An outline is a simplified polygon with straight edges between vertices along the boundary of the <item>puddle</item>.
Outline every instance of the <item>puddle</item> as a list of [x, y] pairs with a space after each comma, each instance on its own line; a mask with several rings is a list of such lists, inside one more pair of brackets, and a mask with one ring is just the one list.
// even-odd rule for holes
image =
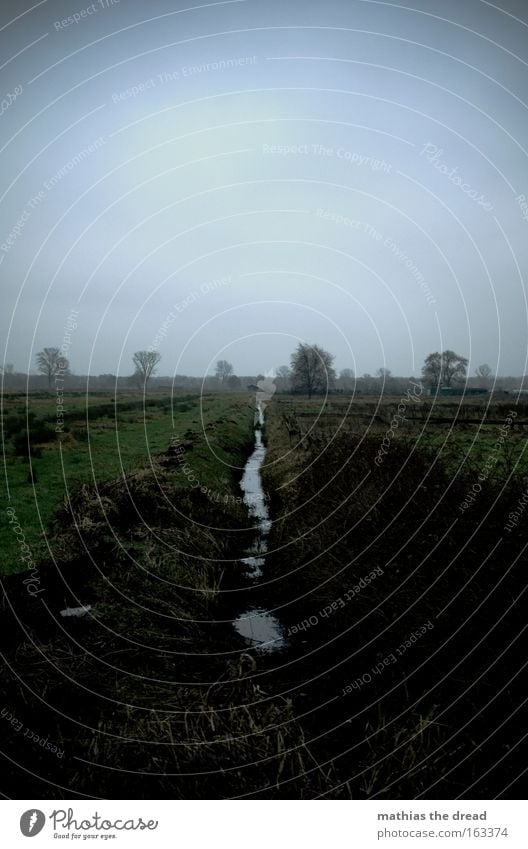
[[66, 608], [60, 611], [60, 616], [65, 617], [81, 617], [85, 615], [92, 609], [92, 605], [83, 606], [72, 608]]
[[267, 610], [260, 608], [250, 608], [235, 620], [234, 625], [237, 632], [242, 636], [251, 640], [257, 649], [264, 652], [271, 652], [283, 648], [286, 644], [282, 627], [277, 618]]

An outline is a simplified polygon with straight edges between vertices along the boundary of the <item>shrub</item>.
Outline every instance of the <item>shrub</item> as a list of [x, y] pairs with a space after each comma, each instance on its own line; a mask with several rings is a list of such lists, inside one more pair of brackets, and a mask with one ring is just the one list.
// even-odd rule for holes
[[32, 422], [29, 432], [26, 428], [20, 429], [13, 437], [13, 445], [16, 456], [31, 456], [36, 457], [41, 456], [41, 450], [35, 447], [40, 444], [48, 443], [55, 440], [55, 431], [42, 421], [37, 420]]

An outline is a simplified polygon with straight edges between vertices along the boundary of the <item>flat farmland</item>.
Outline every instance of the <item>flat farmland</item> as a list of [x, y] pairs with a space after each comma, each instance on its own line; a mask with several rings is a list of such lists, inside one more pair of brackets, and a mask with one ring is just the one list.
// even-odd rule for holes
[[[247, 439], [248, 424], [253, 414], [249, 396], [162, 394], [123, 393], [116, 396], [110, 393], [64, 394], [59, 418], [54, 397], [49, 395], [8, 395], [3, 397], [3, 461], [2, 498], [5, 506], [13, 508], [35, 559], [45, 553], [45, 529], [52, 517], [82, 484], [98, 484], [127, 475], [143, 467], [155, 465], [157, 456], [168, 450], [171, 441], [186, 439], [193, 442], [193, 475], [204, 487], [226, 490], [237, 470], [232, 468], [232, 459], [225, 450], [230, 444]], [[26, 568], [19, 558], [19, 546], [3, 510], [0, 522], [1, 572], [8, 573]], [[182, 488], [190, 487], [189, 477], [181, 473], [179, 483]]]
[[[527, 408], [513, 398], [415, 398], [402, 395], [371, 398], [277, 396], [268, 406], [266, 428], [268, 452], [262, 474], [273, 518], [260, 605], [272, 610], [284, 625], [292, 666], [283, 672], [287, 686], [298, 693], [296, 703], [318, 764], [332, 764], [344, 792], [352, 798], [451, 798], [467, 786], [479, 797], [493, 796], [494, 788], [512, 780], [508, 767], [501, 762], [516, 720], [500, 725], [521, 692], [517, 639], [525, 623], [519, 599], [526, 587], [524, 560], [527, 533], [524, 510], [528, 485], [526, 454]], [[485, 673], [493, 666], [493, 688]]]
[[528, 475], [528, 403], [517, 403], [515, 396], [494, 400], [488, 397], [460, 399], [451, 397], [435, 398], [414, 392], [411, 385], [409, 392], [380, 398], [331, 396], [325, 400], [296, 396], [277, 396], [268, 409], [268, 431], [274, 443], [290, 448], [297, 444], [304, 448], [314, 446], [324, 450], [339, 436], [347, 433], [356, 437], [374, 437], [385, 443], [387, 453], [393, 444], [404, 445], [411, 449], [430, 451], [453, 475], [462, 470], [469, 472], [479, 470], [490, 455], [495, 453], [492, 474], [494, 480], [506, 480], [509, 476], [524, 477]]

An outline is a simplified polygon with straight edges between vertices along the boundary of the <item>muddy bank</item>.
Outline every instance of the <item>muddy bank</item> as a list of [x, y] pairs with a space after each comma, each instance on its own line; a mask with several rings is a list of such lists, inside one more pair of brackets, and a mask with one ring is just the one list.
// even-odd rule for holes
[[272, 449], [263, 472], [266, 489], [272, 493], [273, 522], [266, 561], [268, 585], [267, 604], [285, 624], [289, 646], [275, 680], [287, 687], [319, 764], [332, 763], [340, 784], [356, 797], [415, 798], [491, 797], [507, 788], [506, 797], [515, 798], [520, 792], [521, 757], [514, 749], [520, 734], [511, 708], [524, 700], [517, 649], [525, 620], [519, 600], [527, 584], [519, 556], [528, 540], [525, 527], [516, 539], [504, 532], [504, 521], [518, 494], [513, 486], [506, 496], [490, 483], [461, 521], [459, 509], [470, 481], [464, 476], [455, 481], [428, 453], [415, 452], [395, 443], [382, 469], [374, 465], [379, 440], [339, 437], [328, 450], [299, 448], [280, 463], [280, 448]]

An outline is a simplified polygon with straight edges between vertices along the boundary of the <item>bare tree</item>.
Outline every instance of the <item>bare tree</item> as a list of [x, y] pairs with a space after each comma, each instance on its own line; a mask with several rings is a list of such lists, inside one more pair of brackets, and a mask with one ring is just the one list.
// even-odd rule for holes
[[442, 368], [442, 356], [438, 351], [430, 354], [426, 357], [422, 371], [423, 377], [431, 387], [437, 387], [440, 385]]
[[451, 350], [447, 350], [442, 353], [442, 376], [444, 385], [450, 387], [456, 382], [465, 378], [467, 371], [468, 360]]
[[437, 352], [429, 354], [425, 361], [422, 371], [424, 378], [432, 388], [441, 386], [450, 387], [457, 381], [466, 377], [468, 360], [451, 350], [446, 350], [441, 353]]
[[149, 379], [154, 373], [161, 359], [161, 353], [151, 350], [146, 351], [136, 351], [133, 356], [133, 361], [135, 368], [135, 374], [142, 387], [146, 391]]
[[49, 387], [51, 388], [52, 380], [60, 375], [61, 377], [69, 374], [69, 362], [67, 358], [62, 355], [60, 349], [56, 347], [46, 347], [36, 355], [36, 359], [38, 370], [43, 374], [47, 375]]
[[487, 382], [493, 375], [491, 367], [486, 363], [481, 365], [476, 368], [475, 373], [477, 377], [481, 378]]
[[350, 391], [354, 388], [356, 381], [355, 375], [353, 369], [349, 368], [345, 368], [340, 371], [339, 377], [339, 381], [342, 388], [346, 391]]
[[276, 369], [276, 387], [283, 391], [287, 391], [291, 385], [291, 371], [288, 365], [282, 365]]
[[310, 398], [315, 393], [325, 392], [335, 384], [336, 375], [333, 366], [334, 356], [317, 345], [310, 345], [300, 343], [292, 357], [291, 363], [292, 371], [292, 385], [295, 390], [306, 393]]
[[226, 360], [219, 360], [216, 364], [215, 376], [222, 381], [224, 381], [234, 373], [233, 365]]

